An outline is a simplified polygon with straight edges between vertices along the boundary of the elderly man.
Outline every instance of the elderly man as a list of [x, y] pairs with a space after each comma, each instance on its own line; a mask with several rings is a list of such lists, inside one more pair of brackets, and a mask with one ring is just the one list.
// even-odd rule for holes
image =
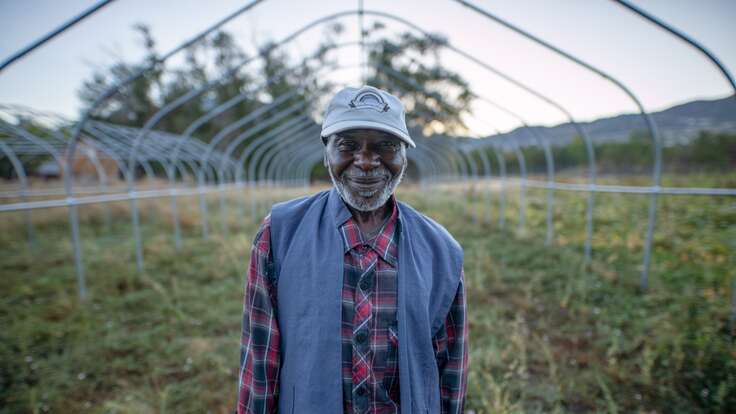
[[402, 103], [390, 93], [369, 86], [342, 89], [329, 103], [321, 133], [325, 146], [324, 161], [334, 185], [332, 190], [275, 205], [259, 230], [252, 249], [245, 298], [237, 413], [327, 414], [340, 413], [462, 413], [465, 398], [468, 357], [468, 337], [462, 267], [462, 249], [443, 227], [393, 197], [407, 166], [406, 147], [416, 147], [407, 130]]

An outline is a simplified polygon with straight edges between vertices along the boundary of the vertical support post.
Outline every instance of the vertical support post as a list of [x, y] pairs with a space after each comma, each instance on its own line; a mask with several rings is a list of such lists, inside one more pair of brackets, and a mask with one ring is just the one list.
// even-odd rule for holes
[[135, 246], [136, 266], [138, 272], [143, 272], [144, 268], [140, 224], [139, 211], [137, 207], [137, 196], [134, 191], [130, 191], [129, 193], [133, 227], [133, 233]]
[[[129, 200], [131, 211], [133, 238], [135, 247], [136, 267], [138, 272], [143, 272], [143, 258], [139, 211], [137, 205], [137, 196], [134, 189], [135, 173], [135, 163], [131, 162], [129, 165], [130, 174], [126, 178]], [[135, 154], [132, 154], [130, 158], [135, 159]]]
[[81, 301], [85, 301], [87, 297], [87, 293], [84, 269], [82, 262], [79, 229], [79, 225], [77, 211], [77, 207], [73, 198], [68, 195], [67, 198], [67, 202], [69, 206], [69, 212], [72, 236], [72, 240], [78, 288], [79, 297]]
[[[644, 249], [643, 267], [640, 280], [640, 287], [642, 291], [648, 291], [649, 280], [648, 280], [651, 256], [654, 229], [656, 221], [656, 215], [658, 196], [657, 192], [655, 192], [650, 195], [650, 201], [648, 211], [648, 220], [645, 244]], [[653, 187], [658, 190], [660, 186]]]
[[[660, 189], [661, 177], [661, 142], [656, 125], [650, 115], [642, 110], [642, 113], [651, 134], [651, 140], [653, 141], [654, 163], [652, 174], [652, 179], [654, 187], [650, 197], [646, 238], [644, 249], [643, 267], [640, 282], [641, 291], [647, 291], [649, 284], [649, 275], [654, 228], [656, 224], [657, 201]], [[642, 107], [638, 100], [629, 93], [641, 109]]]
[[525, 160], [524, 156], [517, 142], [512, 142], [512, 147], [519, 163], [519, 167], [521, 176], [520, 197], [519, 202], [519, 215], [518, 230], [522, 235], [525, 230], [526, 208], [526, 188], [527, 174]]
[[[107, 181], [107, 175], [97, 155], [97, 148], [85, 148], [85, 157], [88, 159], [95, 169], [99, 182], [99, 191], [104, 194], [108, 194]], [[105, 226], [109, 232], [111, 228], [111, 214], [109, 206], [106, 202], [103, 206]]]
[[[99, 186], [102, 193], [106, 194], [108, 193], [107, 180], [107, 175], [97, 155], [97, 150], [95, 149], [94, 151], [90, 151], [87, 155], [88, 158], [93, 165], [96, 170], [97, 175], [99, 179]], [[104, 215], [105, 225], [108, 232], [111, 228], [111, 213], [110, 209], [109, 204], [105, 203], [103, 207], [104, 209]]]
[[486, 152], [486, 148], [482, 147], [478, 148], [479, 157], [483, 165], [484, 174], [483, 187], [485, 211], [485, 221], [490, 224], [492, 220], [492, 192], [490, 179], [492, 178], [491, 164]]
[[542, 139], [540, 137], [544, 151], [547, 170], [547, 181], [546, 200], [547, 204], [546, 215], [546, 232], [545, 245], [551, 246], [554, 232], [553, 224], [554, 204], [554, 184], [555, 180], [554, 163], [554, 159], [550, 147], [549, 142], [546, 138]]
[[498, 162], [499, 166], [499, 172], [501, 179], [501, 190], [499, 193], [499, 226], [502, 230], [505, 226], [505, 218], [506, 194], [507, 184], [506, 167], [505, 158], [502, 153], [497, 150], [494, 145], [494, 153]]
[[[30, 251], [34, 251], [36, 246], [34, 236], [33, 226], [32, 221], [31, 210], [29, 209], [24, 212], [24, 224], [25, 222], [27, 240]], [[28, 199], [27, 194], [27, 189], [24, 185], [21, 190], [21, 201], [22, 199], [25, 203]]]
[[585, 143], [588, 160], [588, 184], [591, 188], [587, 195], [586, 216], [586, 237], [584, 245], [584, 265], [586, 269], [590, 266], [592, 253], [593, 222], [595, 202], [595, 193], [592, 188], [592, 187], [596, 182], [597, 169], [594, 150], [590, 139], [581, 128], [579, 128]]
[[222, 228], [223, 238], [227, 238], [228, 236], [227, 215], [227, 211], [225, 195], [225, 190], [226, 184], [222, 181], [218, 186], [219, 200], [220, 206], [221, 226]]
[[205, 196], [205, 185], [204, 170], [209, 167], [205, 164], [201, 166], [201, 172], [198, 176], [198, 193], [200, 212], [201, 217], [200, 217], [202, 229], [202, 233], [203, 239], [208, 240], [208, 231], [207, 206]]
[[178, 211], [176, 189], [176, 179], [174, 167], [170, 164], [166, 169], [169, 180], [170, 201], [171, 205], [172, 220], [174, 228], [174, 244], [177, 251], [181, 251], [181, 234], [180, 221]]

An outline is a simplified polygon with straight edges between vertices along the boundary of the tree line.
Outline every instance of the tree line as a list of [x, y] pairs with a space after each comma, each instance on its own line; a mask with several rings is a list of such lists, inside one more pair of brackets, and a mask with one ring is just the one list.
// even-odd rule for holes
[[[179, 134], [185, 131], [193, 122], [221, 104], [234, 102], [227, 110], [203, 123], [191, 135], [206, 144], [228, 125], [268, 105], [288, 93], [290, 97], [262, 112], [250, 125], [261, 123], [285, 108], [302, 102], [317, 119], [316, 109], [328, 90], [334, 90], [334, 83], [320, 71], [338, 63], [330, 51], [338, 47], [344, 28], [338, 23], [325, 27], [322, 39], [308, 59], [297, 58], [271, 40], [259, 45], [251, 56], [245, 52], [233, 35], [225, 31], [218, 31], [192, 44], [183, 51], [183, 58], [173, 63], [159, 63], [160, 53], [150, 27], [140, 23], [132, 27], [143, 51], [143, 58], [138, 60], [119, 60], [104, 65], [83, 81], [78, 90], [83, 112], [93, 107], [99, 96], [145, 67], [154, 67], [123, 87], [94, 110], [92, 119], [125, 126], [140, 127], [162, 108], [194, 90], [206, 89], [161, 119], [153, 129]], [[446, 42], [437, 34], [422, 37], [408, 33], [387, 35], [383, 24], [376, 22], [365, 31], [368, 69], [366, 83], [389, 90], [403, 99], [409, 109], [406, 119], [409, 127], [430, 133], [441, 132], [460, 134], [468, 130], [461, 117], [469, 112], [473, 95], [468, 84], [459, 74], [442, 68], [439, 59], [439, 52]], [[68, 136], [70, 124], [52, 132], [30, 118], [17, 120], [15, 125], [31, 130], [42, 139], [56, 132]], [[10, 178], [16, 176], [7, 158], [0, 160], [0, 177]], [[29, 161], [27, 166], [30, 171], [49, 157], [38, 157]], [[284, 119], [261, 130], [262, 134], [278, 127], [289, 119]]]
[[[717, 132], [702, 130], [691, 142], [662, 147], [662, 166], [664, 171], [675, 173], [711, 172], [722, 172], [733, 171], [736, 167], [736, 134], [729, 132]], [[596, 161], [599, 173], [649, 174], [653, 165], [653, 146], [648, 134], [643, 131], [634, 131], [626, 141], [597, 143], [594, 147]], [[585, 144], [581, 137], [577, 136], [566, 146], [552, 147], [556, 172], [578, 168], [586, 168], [588, 162]], [[545, 173], [545, 158], [543, 149], [535, 146], [523, 148], [523, 154], [527, 165], [532, 173]], [[512, 152], [505, 153], [507, 163], [518, 169], [518, 161]]]

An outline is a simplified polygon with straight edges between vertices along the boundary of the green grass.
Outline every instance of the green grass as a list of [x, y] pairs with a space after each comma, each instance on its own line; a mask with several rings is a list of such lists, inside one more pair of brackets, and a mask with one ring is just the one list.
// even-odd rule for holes
[[[482, 204], [484, 192], [447, 186], [431, 191], [406, 188], [398, 196], [445, 225], [463, 245], [471, 332], [471, 362], [467, 408], [480, 413], [554, 412], [736, 412], [736, 349], [727, 323], [736, 238], [736, 208], [732, 199], [700, 197], [660, 197], [649, 293], [643, 295], [638, 288], [648, 200], [647, 196], [597, 195], [592, 265], [586, 270], [583, 264], [585, 194], [556, 192], [553, 246], [544, 246], [545, 190], [527, 190], [527, 226], [518, 233], [518, 189], [508, 189], [505, 228], [498, 227], [497, 191], [492, 194], [493, 210]], [[0, 333], [0, 412], [108, 412], [119, 413], [178, 412], [230, 412], [235, 404], [243, 285], [250, 244], [256, 228], [246, 204], [247, 221], [236, 216], [241, 198], [229, 198], [228, 237], [222, 236], [216, 197], [209, 200], [211, 239], [203, 241], [195, 199], [180, 201], [184, 240], [181, 252], [174, 251], [168, 200], [141, 201], [146, 273], [136, 273], [127, 202], [110, 205], [112, 221], [107, 227], [101, 205], [80, 208], [89, 299], [85, 304], [78, 301], [66, 209], [32, 212], [36, 242], [31, 250], [25, 241], [21, 213], [5, 214], [0, 229], [1, 272]], [[297, 195], [293, 192], [282, 192], [272, 197], [282, 199]]]

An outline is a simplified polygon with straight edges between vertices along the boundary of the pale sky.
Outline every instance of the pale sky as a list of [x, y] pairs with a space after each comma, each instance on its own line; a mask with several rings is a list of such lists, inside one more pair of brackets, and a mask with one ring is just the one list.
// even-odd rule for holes
[[[475, 4], [573, 54], [619, 79], [637, 94], [647, 110], [655, 111], [695, 99], [712, 99], [730, 95], [730, 88], [720, 73], [700, 53], [613, 2], [605, 0], [473, 0]], [[20, 104], [73, 117], [79, 113], [78, 87], [97, 68], [105, 67], [117, 59], [133, 60], [142, 56], [138, 37], [130, 27], [139, 22], [150, 24], [160, 52], [166, 52], [244, 4], [244, 0], [199, 1], [195, 0], [118, 0], [0, 74], [0, 103]], [[577, 120], [588, 120], [636, 110], [632, 101], [609, 83], [453, 1], [364, 0], [364, 8], [395, 14], [431, 31], [444, 34], [451, 43], [553, 99], [569, 110]], [[731, 72], [736, 70], [736, 0], [638, 0], [634, 3], [693, 37], [715, 54]], [[314, 2], [268, 0], [224, 26], [247, 52], [267, 40], [278, 40], [312, 21], [332, 13], [357, 8], [357, 1], [326, 0]], [[0, 30], [0, 58], [6, 57], [93, 4], [94, 0], [0, 0], [3, 24]], [[493, 74], [449, 51], [442, 55], [442, 65], [463, 75], [476, 93], [520, 114], [530, 124], [553, 125], [567, 120], [561, 113]], [[520, 122], [482, 103], [477, 103], [467, 123], [477, 136], [516, 128]], [[288, 49], [295, 59], [313, 52], [324, 31], [320, 26], [299, 37]], [[357, 16], [339, 19], [347, 28], [342, 40], [358, 40]], [[340, 71], [330, 75], [338, 82], [360, 83], [360, 72], [356, 69]], [[344, 49], [338, 56], [341, 64], [349, 65], [361, 62], [358, 48]], [[391, 34], [409, 29], [382, 19]], [[366, 16], [367, 25], [377, 18]]]

